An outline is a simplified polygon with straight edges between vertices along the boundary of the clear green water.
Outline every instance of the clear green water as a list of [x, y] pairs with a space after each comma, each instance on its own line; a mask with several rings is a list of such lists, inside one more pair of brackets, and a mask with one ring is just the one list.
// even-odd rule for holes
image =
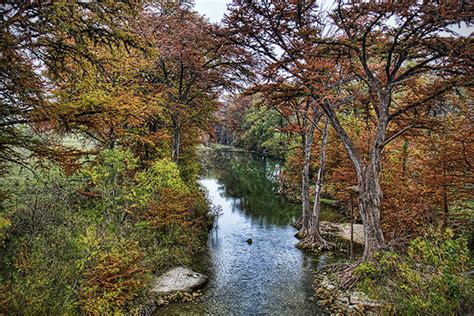
[[[207, 190], [212, 204], [222, 207], [222, 214], [218, 219], [215, 228], [209, 233], [208, 244], [208, 252], [196, 260], [202, 271], [209, 275], [209, 282], [203, 290], [204, 295], [193, 302], [172, 304], [157, 311], [157, 315], [198, 315], [202, 314], [217, 315], [318, 315], [322, 313], [317, 304], [309, 299], [314, 295], [312, 287], [312, 270], [335, 260], [334, 254], [324, 254], [317, 256], [301, 251], [294, 246], [297, 240], [294, 236], [296, 230], [289, 225], [300, 215], [300, 206], [290, 203], [274, 193], [276, 185], [274, 180], [279, 168], [278, 163], [256, 157], [246, 153], [223, 150], [215, 150], [202, 153], [202, 161], [205, 171], [200, 182]], [[325, 207], [322, 218], [338, 218], [338, 214]], [[252, 245], [246, 242], [251, 237]]]

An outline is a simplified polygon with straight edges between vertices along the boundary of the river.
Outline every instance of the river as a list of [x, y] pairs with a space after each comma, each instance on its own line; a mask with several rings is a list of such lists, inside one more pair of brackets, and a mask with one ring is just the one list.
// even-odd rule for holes
[[[311, 298], [314, 293], [312, 287], [312, 270], [335, 260], [334, 254], [327, 253], [317, 256], [301, 251], [295, 247], [297, 240], [294, 236], [296, 230], [289, 225], [296, 220], [300, 213], [300, 206], [288, 202], [282, 197], [275, 194], [276, 183], [275, 179], [279, 169], [277, 162], [255, 156], [247, 153], [230, 150], [208, 150], [202, 153], [203, 174], [200, 183], [208, 192], [210, 201], [221, 208], [221, 214], [208, 238], [208, 252], [197, 260], [197, 269], [209, 275], [209, 282], [203, 290], [204, 295], [195, 301], [188, 303], [176, 303], [158, 310], [159, 315], [207, 314], [216, 315], [315, 315], [322, 314], [321, 310]], [[328, 207], [323, 207], [322, 219], [340, 219], [340, 216]]]

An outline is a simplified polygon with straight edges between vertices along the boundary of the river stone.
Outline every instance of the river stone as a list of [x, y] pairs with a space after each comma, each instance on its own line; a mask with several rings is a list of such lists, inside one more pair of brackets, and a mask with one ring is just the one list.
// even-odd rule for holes
[[187, 268], [183, 267], [176, 267], [166, 272], [157, 278], [151, 292], [160, 295], [166, 295], [178, 292], [188, 293], [205, 285], [208, 279], [205, 275], [195, 272]]

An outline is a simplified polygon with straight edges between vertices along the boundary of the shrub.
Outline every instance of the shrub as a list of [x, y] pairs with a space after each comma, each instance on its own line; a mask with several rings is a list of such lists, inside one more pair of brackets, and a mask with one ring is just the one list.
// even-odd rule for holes
[[378, 254], [374, 263], [364, 263], [358, 266], [355, 273], [362, 277], [359, 287], [371, 297], [384, 300], [393, 304], [398, 311], [404, 314], [453, 314], [467, 312], [465, 309], [474, 307], [473, 295], [474, 291], [474, 282], [469, 273], [474, 268], [467, 244], [467, 239], [463, 237], [455, 237], [452, 230], [448, 229], [443, 233], [437, 233], [431, 230], [425, 236], [414, 239], [410, 244], [405, 257], [393, 252], [383, 252]]
[[75, 191], [76, 187], [68, 181], [55, 170], [44, 176], [46, 182], [40, 184], [35, 181], [31, 181], [11, 196], [4, 216], [8, 234], [0, 251], [0, 284], [0, 295], [1, 307], [10, 312], [16, 312], [20, 314], [60, 314], [69, 313], [77, 307], [77, 298], [74, 285], [80, 277], [80, 272], [75, 267], [75, 263], [80, 256], [76, 240], [83, 222], [77, 215], [78, 204], [82, 201], [80, 197]]
[[159, 198], [159, 192], [164, 189], [168, 189], [180, 193], [188, 192], [189, 190], [181, 178], [179, 170], [176, 164], [169, 159], [162, 159], [156, 161], [148, 168], [137, 173], [134, 178], [135, 185], [131, 189], [129, 192], [128, 197], [136, 203], [134, 206], [147, 209], [151, 200]]
[[186, 227], [193, 224], [192, 219], [193, 208], [195, 202], [193, 196], [169, 189], [164, 189], [160, 191], [159, 198], [152, 202], [149, 209], [143, 215], [151, 224], [151, 225], [160, 230], [177, 226]]
[[70, 313], [76, 309], [78, 304], [75, 285], [80, 278], [80, 271], [75, 268], [75, 263], [81, 257], [75, 241], [75, 231], [70, 227], [59, 227], [44, 229], [39, 233], [30, 237], [16, 237], [13, 242], [9, 242], [2, 269], [2, 289], [0, 289], [0, 301], [5, 301], [0, 305], [11, 313], [31, 315], [48, 314], [65, 314]]
[[129, 194], [134, 185], [132, 180], [138, 166], [137, 160], [130, 151], [121, 149], [103, 150], [92, 162], [91, 162], [81, 171], [82, 179], [79, 180], [85, 185], [81, 193], [86, 196], [97, 197], [90, 209], [94, 209], [96, 217], [102, 217], [110, 221], [114, 221], [119, 224], [123, 219], [128, 209], [133, 202]]
[[143, 265], [143, 254], [137, 242], [121, 239], [117, 239], [113, 235], [107, 238], [99, 239], [90, 229], [81, 242], [89, 249], [89, 255], [86, 259], [79, 262], [79, 269], [86, 265], [83, 275], [83, 279], [81, 283], [80, 295], [81, 307], [87, 314], [97, 315], [110, 314], [126, 311], [130, 311], [137, 306], [137, 300], [147, 287], [148, 277], [147, 270]]

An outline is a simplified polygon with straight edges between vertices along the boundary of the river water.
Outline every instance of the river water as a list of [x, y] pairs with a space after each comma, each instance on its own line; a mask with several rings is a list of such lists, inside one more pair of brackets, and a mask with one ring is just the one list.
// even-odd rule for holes
[[[209, 275], [209, 282], [203, 290], [204, 295], [195, 301], [188, 303], [176, 303], [158, 311], [158, 315], [180, 315], [199, 314], [222, 315], [316, 315], [323, 314], [317, 304], [310, 299], [314, 293], [312, 287], [312, 270], [335, 260], [333, 253], [316, 256], [302, 251], [294, 247], [297, 240], [294, 236], [296, 230], [289, 225], [296, 220], [300, 213], [300, 206], [288, 202], [283, 198], [275, 194], [276, 183], [275, 179], [279, 169], [278, 163], [256, 157], [250, 154], [226, 150], [212, 150], [202, 154], [202, 161], [205, 171], [199, 183], [208, 191], [210, 201], [222, 210], [215, 227], [208, 235], [208, 252], [197, 260], [197, 269]], [[340, 219], [337, 214], [326, 207], [322, 213], [323, 219]]]

